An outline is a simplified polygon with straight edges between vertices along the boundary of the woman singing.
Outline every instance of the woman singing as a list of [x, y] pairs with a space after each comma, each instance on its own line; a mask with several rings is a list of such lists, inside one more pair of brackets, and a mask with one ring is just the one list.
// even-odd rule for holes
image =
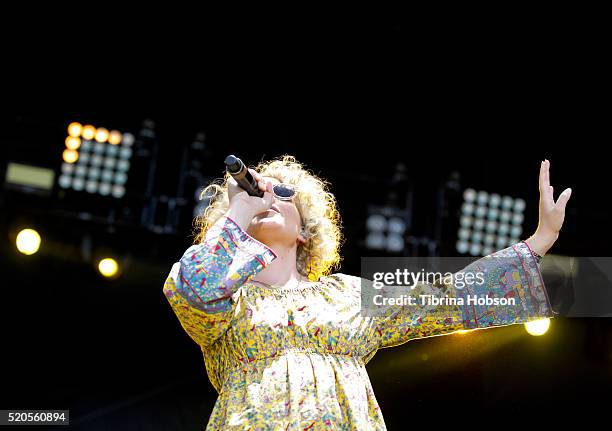
[[[340, 261], [339, 250], [341, 235], [335, 198], [327, 189], [326, 183], [308, 171], [291, 156], [261, 164], [251, 172], [264, 193], [263, 198], [248, 196], [228, 174], [222, 185], [208, 186], [214, 197], [202, 217], [197, 219], [200, 230], [195, 242], [174, 265], [162, 290], [184, 329], [201, 348], [209, 378], [219, 395], [206, 430], [385, 430], [385, 424], [365, 368], [378, 349], [399, 345], [411, 340], [466, 329], [515, 324], [553, 316], [539, 271], [539, 261], [556, 241], [564, 219], [565, 207], [572, 190], [566, 189], [555, 203], [549, 180], [549, 161], [542, 162], [540, 170], [540, 218], [537, 230], [529, 239], [474, 262], [475, 267], [486, 270], [485, 291], [497, 296], [511, 293], [517, 300], [515, 306], [505, 306], [493, 312], [485, 307], [429, 306], [409, 305], [395, 307], [382, 317], [366, 317], [360, 313], [361, 278], [340, 273], [332, 273]], [[417, 290], [452, 296], [460, 295], [454, 286], [421, 284]]]

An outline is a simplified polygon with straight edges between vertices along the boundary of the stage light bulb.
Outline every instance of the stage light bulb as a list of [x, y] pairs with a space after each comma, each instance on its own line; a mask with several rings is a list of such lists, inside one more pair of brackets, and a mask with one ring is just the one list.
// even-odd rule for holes
[[134, 144], [135, 138], [131, 133], [125, 133], [122, 138], [123, 142], [123, 144], [127, 146], [131, 146]]
[[456, 247], [457, 251], [460, 253], [464, 254], [468, 252], [470, 246], [468, 242], [464, 240], [461, 240], [457, 242]]
[[376, 250], [385, 248], [384, 247], [386, 238], [385, 239], [385, 235], [379, 232], [372, 232], [367, 235], [366, 240], [366, 244], [367, 248]]
[[466, 215], [470, 215], [473, 213], [474, 209], [474, 205], [471, 203], [466, 201], [462, 206], [462, 214]]
[[479, 191], [477, 195], [477, 202], [482, 205], [486, 205], [488, 201], [488, 193], [485, 191]]
[[107, 141], [109, 137], [109, 133], [107, 129], [103, 128], [100, 128], [96, 131], [95, 136], [95, 140], [100, 143], [103, 143]]
[[71, 150], [76, 150], [80, 147], [81, 143], [80, 137], [76, 137], [70, 136], [66, 138], [65, 143], [66, 147]]
[[490, 195], [489, 200], [489, 206], [495, 208], [499, 206], [501, 202], [501, 198], [499, 194], [495, 193], [494, 193]]
[[524, 211], [526, 207], [526, 203], [524, 199], [519, 198], [515, 200], [514, 205], [514, 211], [516, 212], [520, 212]]
[[22, 229], [18, 234], [16, 238], [16, 246], [19, 252], [26, 255], [32, 255], [38, 251], [41, 243], [41, 238], [39, 234], [36, 230], [32, 229]]
[[108, 140], [109, 143], [113, 145], [117, 145], [121, 143], [121, 139], [122, 139], [121, 133], [115, 130], [112, 130], [109, 135]]
[[463, 194], [465, 201], [470, 202], [474, 202], [476, 199], [477, 194], [475, 190], [473, 189], [466, 189]]
[[393, 233], [402, 234], [406, 231], [406, 225], [405, 221], [398, 217], [393, 217], [388, 220], [388, 230]]
[[78, 159], [78, 152], [74, 150], [68, 149], [67, 149], [63, 151], [63, 156], [62, 154], [63, 160], [67, 163], [75, 163]]
[[96, 128], [90, 125], [87, 125], [83, 127], [82, 133], [82, 137], [87, 140], [93, 140], [96, 134]]
[[372, 214], [367, 218], [366, 223], [368, 230], [373, 231], [381, 232], [387, 229], [387, 218], [382, 215], [376, 214]]
[[68, 129], [68, 134], [72, 137], [78, 137], [81, 135], [83, 128], [81, 124], [77, 122], [74, 122], [69, 124]]
[[401, 235], [394, 233], [390, 233], [387, 237], [387, 250], [391, 252], [401, 252], [404, 248], [404, 240]]
[[525, 323], [525, 328], [528, 333], [533, 336], [540, 336], [544, 334], [548, 331], [550, 324], [550, 319], [548, 318], [533, 321]]
[[99, 261], [98, 265], [98, 269], [101, 274], [106, 277], [112, 277], [116, 275], [118, 271], [119, 266], [116, 260], [112, 258], [104, 258]]

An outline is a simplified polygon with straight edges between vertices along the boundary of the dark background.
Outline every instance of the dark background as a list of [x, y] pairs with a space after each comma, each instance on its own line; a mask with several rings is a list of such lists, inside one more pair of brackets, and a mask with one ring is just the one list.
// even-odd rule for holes
[[[364, 29], [363, 46], [381, 44], [376, 75], [320, 69], [316, 75], [323, 87], [304, 77], [287, 91], [268, 95], [265, 85], [243, 99], [215, 86], [215, 100], [183, 94], [187, 101], [178, 105], [172, 98], [149, 105], [148, 97], [120, 109], [102, 108], [90, 102], [32, 108], [1, 117], [2, 171], [7, 159], [58, 168], [66, 127], [72, 120], [137, 133], [144, 118], [155, 120], [160, 153], [155, 180], [155, 194], [171, 195], [176, 190], [181, 152], [199, 131], [205, 131], [207, 152], [201, 170], [208, 177], [221, 176], [223, 157], [232, 151], [251, 163], [288, 153], [331, 182], [342, 215], [345, 235], [342, 272], [358, 275], [361, 256], [374, 255], [362, 247], [367, 204], [382, 204], [394, 163], [404, 161], [415, 190], [413, 235], [432, 236], [437, 191], [454, 170], [460, 173], [462, 186], [525, 198], [527, 202], [524, 238], [537, 226], [538, 172], [540, 159], [552, 160], [551, 179], [557, 194], [567, 186], [573, 189], [563, 230], [553, 252], [570, 256], [609, 256], [610, 231], [607, 90], [601, 79], [605, 74], [593, 45], [558, 44], [524, 53], [520, 63], [510, 49], [468, 72], [460, 68], [450, 72], [453, 64], [418, 62], [418, 77], [402, 64], [411, 54], [396, 50], [401, 46], [400, 29]], [[191, 243], [191, 226], [184, 222], [174, 234], [157, 234], [139, 226], [119, 226], [81, 221], [61, 211], [68, 201], [58, 201], [56, 189], [51, 197], [38, 197], [3, 191], [0, 202], [2, 287], [1, 322], [3, 343], [1, 409], [70, 409], [74, 429], [201, 429], [207, 422], [217, 396], [206, 376], [200, 350], [182, 331], [161, 290], [171, 266]], [[612, 323], [604, 318], [557, 318], [543, 337], [530, 337], [521, 325], [418, 341], [378, 352], [367, 367], [389, 430], [399, 430], [413, 424], [481, 426], [492, 421], [519, 420], [523, 423], [557, 424], [581, 415], [592, 417], [608, 409], [612, 379]], [[80, 243], [84, 234], [92, 235], [95, 247], [106, 247], [129, 257], [130, 267], [116, 281], [103, 280], [81, 256]], [[43, 233], [43, 248], [30, 258], [17, 254], [10, 234], [24, 224], [35, 224]], [[105, 204], [82, 198], [83, 205], [105, 214]], [[575, 60], [572, 69], [565, 67], [568, 54]], [[444, 244], [455, 244], [452, 229]], [[82, 202], [75, 196], [71, 210]]]

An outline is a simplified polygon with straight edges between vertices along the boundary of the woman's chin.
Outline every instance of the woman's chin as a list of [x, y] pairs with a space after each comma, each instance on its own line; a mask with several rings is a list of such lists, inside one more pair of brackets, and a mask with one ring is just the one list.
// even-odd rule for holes
[[284, 226], [282, 218], [276, 215], [264, 215], [263, 217], [257, 216], [253, 219], [248, 229], [248, 233], [255, 237], [259, 235], [266, 235], [266, 233], [282, 230]]
[[252, 220], [251, 225], [264, 224], [276, 223], [277, 224], [282, 224], [284, 220], [281, 215], [277, 212], [272, 210], [268, 210], [268, 211], [257, 214]]

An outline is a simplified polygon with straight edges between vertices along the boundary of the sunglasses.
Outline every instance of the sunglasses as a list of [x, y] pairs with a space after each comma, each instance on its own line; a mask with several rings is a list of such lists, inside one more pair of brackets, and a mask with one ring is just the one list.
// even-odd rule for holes
[[288, 201], [292, 200], [295, 196], [297, 192], [297, 187], [293, 185], [284, 183], [280, 183], [274, 185], [272, 189], [273, 194], [278, 200]]

